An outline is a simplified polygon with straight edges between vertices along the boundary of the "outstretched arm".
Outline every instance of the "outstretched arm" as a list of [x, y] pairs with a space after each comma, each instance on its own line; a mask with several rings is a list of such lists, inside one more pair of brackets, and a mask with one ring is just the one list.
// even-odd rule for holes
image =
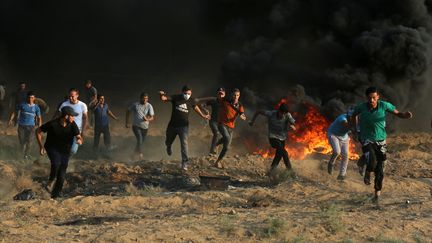
[[163, 91], [159, 91], [159, 93], [161, 101], [167, 102], [171, 100], [170, 99], [167, 94]]
[[399, 112], [399, 111], [395, 109], [392, 113], [394, 115], [400, 118], [405, 119], [409, 119], [413, 117], [413, 114], [409, 111], [403, 112]]
[[263, 110], [259, 110], [255, 112], [252, 119], [249, 121], [249, 125], [252, 126], [254, 125], [255, 121], [259, 115], [263, 115], [264, 117], [265, 112]]
[[117, 117], [113, 114], [111, 110], [108, 110], [108, 115], [115, 120], [119, 120], [118, 117]]
[[194, 107], [194, 111], [198, 114], [204, 119], [208, 120], [210, 119], [210, 115], [206, 114], [203, 113], [198, 105], [195, 105]]

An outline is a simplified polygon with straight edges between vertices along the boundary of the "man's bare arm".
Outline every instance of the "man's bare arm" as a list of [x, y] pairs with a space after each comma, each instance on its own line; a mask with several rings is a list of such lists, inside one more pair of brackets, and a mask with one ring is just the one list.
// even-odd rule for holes
[[88, 115], [86, 111], [84, 114], [83, 112], [82, 119], [82, 125], [81, 136], [84, 137], [85, 131], [87, 124]]
[[403, 112], [399, 112], [399, 111], [395, 109], [392, 113], [394, 115], [398, 117], [399, 118], [404, 119], [408, 119], [412, 118], [413, 114], [409, 111]]

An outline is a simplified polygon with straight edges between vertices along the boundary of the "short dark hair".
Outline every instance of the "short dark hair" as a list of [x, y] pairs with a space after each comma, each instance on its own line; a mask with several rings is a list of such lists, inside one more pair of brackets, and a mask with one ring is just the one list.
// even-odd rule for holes
[[365, 91], [365, 95], [367, 96], [372, 93], [378, 93], [378, 89], [376, 87], [372, 86], [370, 87], [368, 87]]
[[19, 82], [19, 85], [26, 84], [26, 82]]
[[184, 85], [182, 88], [182, 92], [189, 91], [193, 90], [187, 85]]
[[232, 91], [232, 95], [233, 94], [237, 92], [241, 93], [240, 92], [240, 89], [236, 88], [235, 87]]
[[93, 81], [91, 80], [86, 80], [86, 83], [84, 84], [93, 84]]
[[77, 92], [79, 95], [79, 90], [76, 88], [70, 88], [69, 90], [69, 94], [71, 92]]
[[103, 94], [98, 94], [97, 97], [97, 99], [101, 99], [99, 98], [104, 97], [106, 96]]
[[143, 91], [140, 95], [140, 98], [147, 96], [148, 97], [149, 96], [148, 93], [144, 92]]
[[27, 93], [27, 97], [31, 96], [35, 96], [35, 92], [34, 91], [30, 91], [28, 92]]
[[279, 107], [279, 111], [280, 111], [285, 113], [289, 111], [289, 107], [286, 103], [282, 103]]

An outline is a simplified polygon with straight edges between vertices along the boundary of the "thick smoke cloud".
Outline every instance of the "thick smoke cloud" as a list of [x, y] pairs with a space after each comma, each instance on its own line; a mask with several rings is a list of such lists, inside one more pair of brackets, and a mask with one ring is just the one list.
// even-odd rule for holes
[[[383, 0], [379, 1], [367, 0], [358, 1], [336, 0], [327, 1], [315, 0], [310, 1], [290, 0], [260, 1], [233, 0], [220, 2], [208, 10], [224, 10], [229, 13], [218, 19], [226, 24], [225, 33], [243, 44], [242, 48], [229, 52], [222, 67], [222, 78], [228, 85], [237, 84], [255, 91], [266, 92], [266, 96], [273, 102], [272, 97], [285, 95], [283, 89], [300, 83], [309, 95], [319, 99], [325, 113], [331, 117], [345, 109], [345, 104], [352, 104], [363, 100], [363, 90], [370, 85], [377, 86], [382, 92], [382, 96], [395, 104], [402, 110], [415, 108], [430, 91], [431, 77], [432, 32], [431, 1], [411, 0]], [[238, 6], [250, 6], [252, 4], [256, 12], [250, 12], [247, 7], [243, 10]]]

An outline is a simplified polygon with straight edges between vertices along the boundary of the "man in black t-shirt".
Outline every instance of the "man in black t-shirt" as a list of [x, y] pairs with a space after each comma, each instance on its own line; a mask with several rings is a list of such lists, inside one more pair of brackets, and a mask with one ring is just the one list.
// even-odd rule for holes
[[171, 147], [177, 135], [178, 135], [180, 139], [181, 149], [182, 163], [181, 167], [183, 170], [187, 170], [187, 164], [189, 160], [188, 155], [188, 145], [189, 115], [189, 111], [192, 107], [203, 119], [210, 119], [210, 115], [204, 115], [194, 101], [190, 99], [192, 94], [192, 90], [189, 87], [185, 86], [182, 89], [182, 94], [169, 96], [163, 91], [160, 91], [160, 99], [165, 102], [172, 102], [172, 113], [171, 118], [166, 131], [166, 141], [165, 141], [167, 153], [168, 155], [172, 155], [172, 151]]
[[[36, 136], [39, 146], [41, 155], [47, 154], [51, 162], [51, 170], [48, 183], [47, 188], [51, 187], [55, 178], [56, 181], [51, 193], [51, 198], [58, 198], [62, 189], [71, 152], [71, 146], [75, 137], [77, 144], [82, 144], [82, 138], [78, 127], [74, 121], [74, 117], [78, 115], [73, 109], [72, 107], [66, 106], [61, 109], [61, 117], [50, 121], [46, 123], [37, 129]], [[44, 147], [42, 144], [42, 133], [47, 133], [47, 136]]]

